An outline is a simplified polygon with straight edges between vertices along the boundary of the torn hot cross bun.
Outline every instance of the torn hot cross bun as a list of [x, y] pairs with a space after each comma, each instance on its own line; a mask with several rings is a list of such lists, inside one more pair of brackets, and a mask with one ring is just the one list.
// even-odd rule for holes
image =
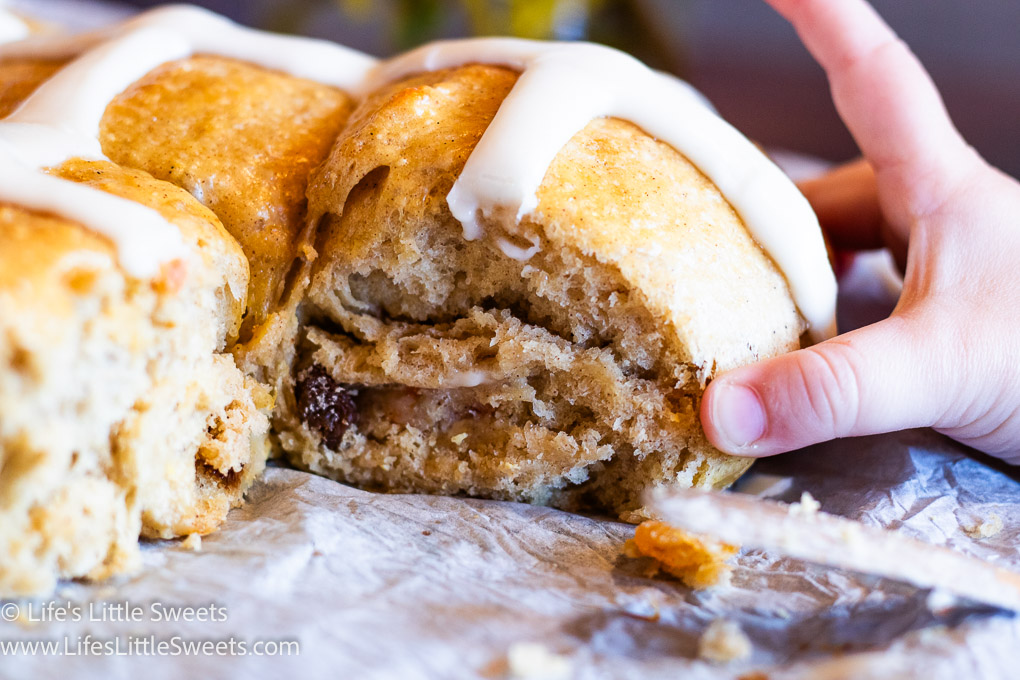
[[[240, 372], [224, 345], [240, 323], [248, 276], [246, 260], [214, 215], [181, 190], [144, 173], [105, 162], [74, 159], [50, 169], [42, 178], [58, 179], [82, 190], [138, 203], [181, 233], [175, 257], [150, 275], [120, 257], [115, 242], [71, 219], [6, 201], [0, 202], [0, 593], [5, 596], [48, 592], [58, 577], [103, 577], [130, 570], [139, 564], [138, 536], [164, 537], [213, 531], [262, 470], [267, 452], [269, 396], [256, 382]], [[153, 239], [169, 248], [175, 240]], [[100, 205], [116, 209], [106, 198]], [[49, 184], [58, 193], [65, 187]]]
[[[540, 156], [549, 146], [528, 139], [542, 134], [510, 116], [526, 104], [537, 121], [557, 118], [557, 100], [543, 101], [519, 68], [475, 63], [425, 72], [414, 53], [382, 67], [378, 84], [355, 110], [327, 159], [309, 183], [309, 213], [319, 223], [315, 259], [303, 305], [297, 354], [276, 412], [280, 441], [298, 466], [351, 483], [389, 491], [463, 494], [610, 511], [636, 520], [645, 488], [664, 483], [717, 488], [731, 484], [751, 463], [715, 451], [701, 431], [698, 415], [703, 387], [717, 372], [796, 349], [808, 328], [782, 270], [758, 243], [720, 188], [676, 149], [622, 118], [590, 116], [553, 151], [529, 210], [470, 197], [469, 174], [484, 181], [486, 153], [497, 170], [520, 160], [499, 156], [501, 142]], [[488, 60], [513, 65], [515, 56], [498, 50]], [[757, 151], [748, 143], [731, 161], [738, 164]], [[437, 63], [464, 42], [431, 53]], [[816, 258], [831, 278], [822, 248], [806, 254]], [[482, 41], [478, 47], [466, 60], [484, 60]]]

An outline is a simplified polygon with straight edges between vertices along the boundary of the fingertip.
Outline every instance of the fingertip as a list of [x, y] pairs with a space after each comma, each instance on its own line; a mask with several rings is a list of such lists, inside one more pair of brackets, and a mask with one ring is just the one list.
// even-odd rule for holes
[[701, 410], [701, 417], [704, 430], [711, 443], [719, 449], [732, 455], [752, 457], [767, 455], [757, 446], [767, 432], [767, 414], [761, 398], [754, 388], [729, 379], [721, 378], [713, 382], [706, 391]]
[[702, 410], [706, 434], [717, 448], [732, 455], [762, 457], [793, 450], [841, 436], [850, 435], [858, 406], [858, 394], [855, 387], [853, 358], [840, 344], [831, 341], [730, 371], [710, 384]]
[[[819, 344], [731, 371], [711, 384], [701, 411], [707, 436], [718, 448], [731, 454], [758, 457], [789, 451], [840, 437], [858, 436], [933, 425], [952, 399], [945, 386], [952, 383], [954, 373], [931, 366], [952, 366], [941, 345], [932, 344], [930, 332], [922, 331], [910, 317], [894, 315], [888, 319]], [[757, 421], [760, 416], [762, 422], [759, 437]], [[756, 397], [756, 405], [750, 402], [749, 395]]]

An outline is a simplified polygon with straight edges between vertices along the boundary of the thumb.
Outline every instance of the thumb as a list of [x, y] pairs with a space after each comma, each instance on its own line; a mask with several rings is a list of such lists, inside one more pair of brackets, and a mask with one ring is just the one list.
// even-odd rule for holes
[[906, 317], [894, 316], [880, 322], [811, 347], [759, 363], [732, 370], [714, 379], [706, 390], [701, 408], [701, 419], [707, 436], [718, 449], [736, 455], [767, 456], [839, 437], [863, 435], [933, 425], [944, 410], [952, 377], [948, 374], [954, 362], [940, 360], [932, 343]]

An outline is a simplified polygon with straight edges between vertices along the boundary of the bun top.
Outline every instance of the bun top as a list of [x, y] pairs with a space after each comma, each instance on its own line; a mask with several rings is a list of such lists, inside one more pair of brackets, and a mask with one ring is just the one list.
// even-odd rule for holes
[[[207, 11], [188, 6], [173, 6], [152, 10], [111, 28], [72, 37], [36, 37], [0, 47], [0, 57], [74, 58], [0, 124], [0, 199], [73, 219], [112, 240], [123, 268], [136, 277], [152, 276], [184, 251], [177, 229], [149, 209], [45, 174], [42, 170], [72, 158], [104, 159], [98, 141], [100, 121], [109, 102], [129, 85], [163, 63], [200, 53], [229, 57], [364, 95], [384, 84], [412, 74], [474, 63], [508, 66], [522, 73], [471, 155], [446, 200], [453, 214], [462, 224], [466, 240], [483, 237], [479, 218], [494, 211], [511, 211], [520, 219], [536, 208], [538, 187], [559, 150], [595, 117], [624, 118], [683, 154], [720, 189], [757, 243], [781, 269], [814, 341], [834, 335], [836, 285], [815, 214], [793, 183], [746, 138], [715, 114], [688, 84], [652, 70], [630, 56], [607, 47], [585, 43], [553, 43], [497, 38], [439, 42], [380, 63], [361, 53], [323, 41], [275, 35], [244, 28]], [[496, 244], [509, 258], [528, 259], [535, 249], [497, 240]]]
[[21, 106], [0, 123], [0, 199], [74, 219], [114, 242], [122, 268], [134, 276], [149, 277], [158, 274], [161, 266], [183, 255], [183, 242], [175, 228], [149, 209], [82, 186], [75, 186], [40, 171], [72, 158], [104, 159], [98, 139], [101, 119], [110, 101], [132, 83], [162, 64], [198, 53], [218, 54], [347, 89], [359, 83], [375, 61], [368, 56], [327, 42], [280, 36], [246, 29], [208, 11], [188, 6], [172, 6], [147, 12], [114, 27], [73, 37], [59, 36], [37, 37], [0, 47], [0, 57], [75, 58], [43, 84]]

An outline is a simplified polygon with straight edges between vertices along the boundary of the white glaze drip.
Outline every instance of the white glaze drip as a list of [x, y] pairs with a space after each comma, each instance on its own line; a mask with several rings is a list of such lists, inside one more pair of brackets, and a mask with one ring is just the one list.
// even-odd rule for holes
[[21, 39], [29, 35], [30, 31], [29, 26], [22, 19], [10, 12], [0, 7], [0, 43], [4, 43]]
[[243, 28], [211, 12], [188, 6], [174, 6], [147, 12], [116, 27], [74, 37], [39, 37], [0, 47], [0, 58], [15, 56], [43, 58], [65, 58], [82, 53], [36, 90], [17, 110], [0, 123], [0, 199], [73, 219], [113, 241], [121, 264], [129, 274], [139, 277], [154, 277], [162, 265], [186, 253], [179, 230], [153, 210], [97, 190], [47, 175], [39, 169], [55, 166], [71, 158], [104, 159], [98, 140], [100, 121], [110, 101], [130, 85], [161, 64], [195, 54], [212, 53], [348, 89], [361, 82], [375, 62], [371, 57], [327, 42], [275, 35]]
[[786, 277], [796, 303], [816, 342], [834, 335], [836, 285], [818, 223], [810, 205], [784, 173], [739, 132], [711, 111], [689, 86], [654, 71], [628, 55], [606, 47], [584, 43], [548, 43], [504, 38], [443, 42], [425, 46], [381, 65], [366, 82], [363, 92], [411, 74], [476, 63], [505, 65], [522, 73], [475, 148], [447, 198], [452, 213], [462, 223], [465, 237], [470, 240], [483, 236], [479, 218], [496, 209], [511, 209], [519, 219], [538, 207], [537, 191], [551, 162], [566, 143], [596, 117], [616, 117], [633, 122], [650, 135], [676, 148], [706, 175], [739, 214], [754, 239], [769, 254]]
[[506, 256], [519, 261], [525, 262], [538, 253], [541, 248], [541, 244], [534, 242], [527, 248], [522, 247], [515, 244], [503, 237], [497, 237], [495, 239], [497, 246]]
[[[629, 120], [684, 154], [719, 187], [755, 238], [785, 274], [797, 304], [816, 341], [834, 334], [835, 283], [814, 213], [792, 183], [754, 145], [712, 112], [698, 93], [683, 82], [650, 70], [634, 58], [606, 47], [582, 43], [550, 43], [498, 38], [436, 43], [379, 65], [366, 55], [327, 42], [269, 34], [243, 28], [213, 13], [189, 6], [172, 6], [144, 13], [118, 26], [74, 37], [36, 37], [0, 47], [0, 57], [64, 58], [82, 54], [36, 91], [15, 113], [0, 123], [0, 199], [29, 204], [76, 219], [114, 240], [126, 270], [138, 276], [155, 274], [161, 264], [181, 255], [183, 245], [171, 237], [177, 230], [146, 208], [125, 209], [122, 200], [82, 187], [64, 189], [36, 171], [74, 157], [103, 158], [97, 139], [100, 120], [110, 100], [157, 65], [200, 52], [234, 58], [363, 94], [384, 83], [415, 73], [471, 63], [502, 64], [523, 72], [470, 157], [447, 199], [452, 212], [461, 222], [468, 240], [483, 236], [478, 217], [496, 209], [511, 208], [520, 219], [537, 207], [537, 190], [554, 157], [570, 138], [596, 117], [610, 116]], [[508, 257], [525, 261], [537, 252], [497, 237], [496, 243]], [[82, 191], [99, 195], [86, 200]]]
[[158, 275], [160, 265], [183, 256], [185, 251], [180, 232], [157, 212], [135, 202], [37, 171], [18, 163], [8, 163], [0, 154], [0, 200], [35, 210], [61, 215], [77, 220], [90, 230], [105, 236], [116, 244], [118, 259], [129, 274], [140, 279]]

